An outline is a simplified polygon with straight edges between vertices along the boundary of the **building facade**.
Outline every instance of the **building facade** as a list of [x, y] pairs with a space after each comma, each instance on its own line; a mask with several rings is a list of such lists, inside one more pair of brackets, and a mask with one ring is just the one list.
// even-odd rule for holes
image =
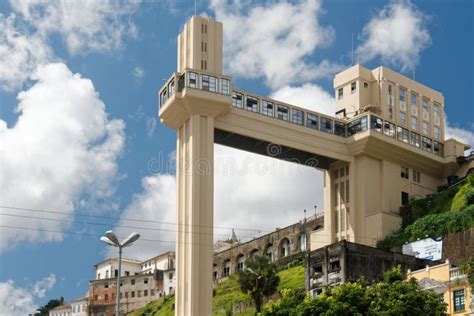
[[308, 236], [313, 231], [322, 229], [323, 221], [323, 215], [317, 216], [316, 215], [307, 219], [280, 229], [276, 229], [275, 231], [243, 243], [234, 240], [229, 246], [223, 250], [219, 247], [214, 254], [213, 277], [215, 283], [244, 269], [246, 260], [256, 255], [267, 256], [274, 262], [278, 264], [285, 264], [289, 260], [297, 259], [293, 256], [300, 254], [299, 258], [303, 258], [306, 250], [310, 248], [310, 244]]
[[71, 306], [72, 316], [89, 316], [89, 297], [87, 296], [71, 301]]
[[166, 82], [159, 92], [159, 114], [161, 122], [177, 132], [177, 251], [177, 315], [211, 315], [212, 309], [213, 197], [213, 175], [214, 143], [290, 161], [319, 169], [324, 172], [324, 229], [311, 233], [311, 250], [342, 240], [371, 245], [400, 227], [401, 220], [400, 211], [410, 198], [423, 197], [434, 192], [446, 182], [446, 177], [460, 173], [458, 159], [470, 147], [458, 141], [444, 138], [445, 99], [441, 93], [384, 67], [370, 70], [358, 65], [337, 74], [334, 80], [336, 103], [333, 115], [326, 115], [233, 87], [232, 78], [222, 73], [223, 25], [216, 21], [194, 15], [186, 24], [178, 37], [177, 70]]
[[[125, 265], [122, 261], [122, 268], [120, 290], [120, 306], [122, 313], [127, 313], [144, 306], [154, 300], [174, 292], [175, 286], [173, 279], [175, 256], [175, 252], [167, 252], [144, 261], [125, 259]], [[89, 281], [89, 311], [91, 316], [115, 316], [117, 281], [118, 270], [114, 269], [118, 262], [116, 259], [109, 259], [96, 265], [96, 273], [97, 279]], [[108, 278], [102, 277], [113, 273], [114, 276]], [[168, 279], [171, 274], [172, 280]]]
[[56, 307], [49, 311], [49, 316], [70, 316], [72, 315], [72, 311], [71, 306], [70, 304], [65, 304]]
[[473, 310], [472, 307], [473, 302], [471, 290], [471, 287], [466, 276], [463, 271], [456, 267], [452, 267], [448, 259], [445, 263], [433, 266], [426, 266], [426, 268], [414, 271], [409, 271], [407, 275], [408, 279], [413, 277], [417, 279], [422, 287], [428, 290], [434, 291], [447, 305], [447, 315], [472, 315]]
[[373, 283], [381, 280], [384, 272], [396, 266], [400, 265], [405, 272], [411, 269], [418, 269], [439, 263], [428, 260], [416, 258], [412, 256], [382, 250], [368, 246], [345, 241], [341, 241], [310, 252], [307, 257], [307, 265], [305, 281], [307, 290], [314, 297], [322, 293], [324, 286], [340, 285], [346, 282], [353, 282], [358, 280], [362, 275], [368, 283]]

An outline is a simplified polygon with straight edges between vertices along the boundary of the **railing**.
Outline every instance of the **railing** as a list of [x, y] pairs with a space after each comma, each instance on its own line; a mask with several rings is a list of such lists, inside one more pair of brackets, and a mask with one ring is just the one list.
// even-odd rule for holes
[[450, 276], [450, 280], [458, 279], [460, 278], [464, 278], [466, 277], [465, 272], [458, 268], [452, 268], [449, 270]]
[[160, 107], [163, 107], [176, 92], [180, 93], [185, 89], [195, 89], [223, 95], [232, 95], [232, 107], [284, 121], [337, 136], [346, 138], [370, 129], [419, 149], [444, 158], [444, 145], [437, 141], [389, 121], [368, 113], [364, 113], [350, 120], [341, 120], [327, 115], [293, 106], [285, 103], [251, 94], [238, 90], [233, 90], [230, 78], [223, 76], [216, 76], [194, 70], [186, 69], [184, 73], [174, 73], [160, 91]]

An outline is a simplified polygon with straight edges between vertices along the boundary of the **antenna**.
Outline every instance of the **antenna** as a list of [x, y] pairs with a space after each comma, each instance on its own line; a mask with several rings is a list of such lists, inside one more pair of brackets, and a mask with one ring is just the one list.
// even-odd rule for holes
[[354, 63], [354, 33], [352, 33], [352, 44], [351, 48], [352, 64], [351, 64], [353, 67]]

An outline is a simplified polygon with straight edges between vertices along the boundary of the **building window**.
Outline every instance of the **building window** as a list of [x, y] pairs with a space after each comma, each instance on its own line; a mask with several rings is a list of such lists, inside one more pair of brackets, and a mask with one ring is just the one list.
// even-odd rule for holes
[[108, 299], [108, 294], [105, 294], [104, 296], [104, 300], [107, 301]]
[[420, 148], [420, 135], [416, 133], [411, 132], [410, 135], [411, 136], [410, 140], [410, 144], [418, 148]]
[[399, 115], [399, 122], [401, 125], [405, 125], [406, 123], [406, 114], [404, 112], [400, 112]]
[[365, 116], [350, 122], [347, 124], [347, 128], [348, 136], [351, 136], [357, 133], [367, 130], [367, 117]]
[[417, 108], [417, 94], [415, 93], [411, 93], [411, 102], [412, 112], [414, 108], [416, 112]]
[[402, 190], [401, 195], [401, 205], [403, 206], [407, 206], [409, 202], [409, 194], [407, 192], [403, 192]]
[[428, 113], [428, 100], [424, 98], [422, 98], [422, 108], [424, 113]]
[[413, 170], [413, 182], [417, 183], [421, 183], [421, 173], [419, 171]]
[[156, 290], [152, 289], [150, 291], [150, 296], [154, 296], [155, 295], [155, 291]]
[[443, 157], [444, 155], [444, 145], [440, 143], [435, 141], [434, 143], [433, 150], [434, 148], [434, 153], [439, 156]]
[[368, 83], [364, 82], [364, 88], [368, 88]]
[[173, 278], [173, 273], [169, 273], [168, 277], [171, 281]]
[[422, 130], [425, 135], [428, 135], [429, 133], [429, 124], [427, 122], [423, 122], [422, 125]]
[[125, 292], [125, 298], [128, 298], [129, 294], [128, 296], [128, 292]]
[[262, 114], [267, 116], [274, 117], [274, 107], [273, 103], [269, 102], [265, 100], [262, 100], [262, 106], [261, 110]]
[[407, 143], [409, 143], [409, 130], [401, 127], [397, 127], [397, 132], [398, 140]]
[[308, 113], [307, 114], [307, 127], [314, 129], [318, 129], [318, 116], [314, 114]]
[[141, 297], [141, 290], [138, 290], [137, 293], [137, 297]]
[[333, 131], [333, 121], [330, 119], [323, 117], [321, 117], [321, 131], [328, 133], [332, 133]]
[[242, 108], [243, 106], [243, 95], [241, 93], [233, 92], [232, 97], [232, 106], [239, 108]]
[[432, 151], [432, 141], [431, 139], [426, 137], [422, 137], [422, 149], [430, 152]]
[[357, 82], [352, 82], [351, 85], [351, 94], [352, 94], [356, 93], [357, 87]]
[[330, 270], [331, 272], [335, 272], [340, 271], [340, 262], [337, 258], [337, 260], [331, 260], [330, 265]]
[[104, 288], [109, 288], [109, 283], [108, 282], [104, 282]]
[[230, 81], [227, 79], [221, 79], [221, 93], [227, 95], [228, 95], [230, 91], [229, 87], [230, 89]]
[[409, 179], [409, 171], [408, 167], [401, 166], [401, 177], [407, 179]]
[[376, 131], [377, 132], [382, 132], [383, 122], [383, 120], [377, 117], [373, 116], [371, 116], [371, 129]]
[[255, 98], [248, 96], [246, 98], [246, 109], [250, 111], [258, 113], [259, 111], [259, 100]]
[[213, 92], [217, 92], [217, 78], [212, 76], [204, 75], [202, 75], [201, 78], [201, 88], [204, 90]]
[[406, 100], [406, 89], [401, 87], [399, 89], [399, 101], [401, 102], [405, 102]]
[[148, 278], [144, 278], [143, 281], [144, 279], [144, 284], [148, 284]]
[[303, 125], [304, 123], [304, 112], [300, 110], [296, 109], [291, 109], [292, 117], [292, 122], [299, 125]]
[[343, 122], [335, 121], [335, 126], [334, 131], [335, 135], [343, 137], [346, 137], [346, 127], [344, 123]]
[[94, 295], [94, 301], [98, 301], [99, 298], [98, 295]]
[[145, 297], [148, 296], [148, 290], [144, 290], [144, 295]]
[[280, 105], [278, 105], [277, 108], [277, 118], [282, 120], [287, 121], [289, 120], [289, 111], [288, 107]]
[[218, 276], [218, 272], [217, 271], [213, 271], [213, 279], [216, 280], [217, 280]]
[[438, 117], [439, 119], [439, 111], [440, 105], [436, 102], [434, 102], [433, 105], [433, 113], [434, 117]]
[[396, 134], [395, 129], [395, 125], [389, 122], [385, 121], [384, 126], [384, 134], [388, 136], [396, 138], [395, 137]]
[[135, 296], [135, 291], [131, 291], [131, 298], [134, 298]]
[[224, 268], [224, 277], [226, 277], [230, 275], [230, 265], [226, 264], [226, 266]]
[[188, 86], [192, 88], [197, 88], [198, 86], [198, 75], [196, 73], [190, 72], [188, 74]]
[[343, 97], [343, 88], [339, 88], [338, 91], [338, 100], [342, 99]]
[[135, 279], [131, 279], [131, 285], [135, 285]]
[[435, 126], [433, 132], [434, 130], [434, 139], [439, 140], [440, 140], [440, 128]]
[[460, 290], [458, 290], [453, 292], [454, 307], [454, 311], [457, 312], [465, 310], [465, 298], [464, 289]]
[[413, 116], [411, 118], [411, 128], [415, 130], [417, 129], [417, 117]]

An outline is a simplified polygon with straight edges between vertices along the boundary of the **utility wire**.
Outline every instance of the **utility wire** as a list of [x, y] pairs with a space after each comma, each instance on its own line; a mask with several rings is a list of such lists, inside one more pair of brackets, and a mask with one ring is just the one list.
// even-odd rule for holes
[[[67, 212], [55, 211], [43, 209], [39, 209], [25, 208], [12, 206], [0, 205], [0, 208], [18, 210], [34, 212], [50, 213], [57, 214], [64, 214], [85, 217], [120, 220], [140, 222], [147, 223], [153, 223], [169, 225], [177, 225], [177, 222], [168, 222], [151, 220], [147, 220], [132, 218], [124, 218], [107, 216], [95, 215], [77, 212]], [[224, 227], [215, 226], [211, 228], [218, 229], [226, 229], [231, 230], [233, 229], [237, 231], [247, 231], [263, 233], [264, 232], [273, 232], [273, 230], [247, 229], [249, 228]], [[210, 226], [203, 225], [185, 224], [180, 224], [183, 226], [193, 226], [206, 228], [210, 228]]]

